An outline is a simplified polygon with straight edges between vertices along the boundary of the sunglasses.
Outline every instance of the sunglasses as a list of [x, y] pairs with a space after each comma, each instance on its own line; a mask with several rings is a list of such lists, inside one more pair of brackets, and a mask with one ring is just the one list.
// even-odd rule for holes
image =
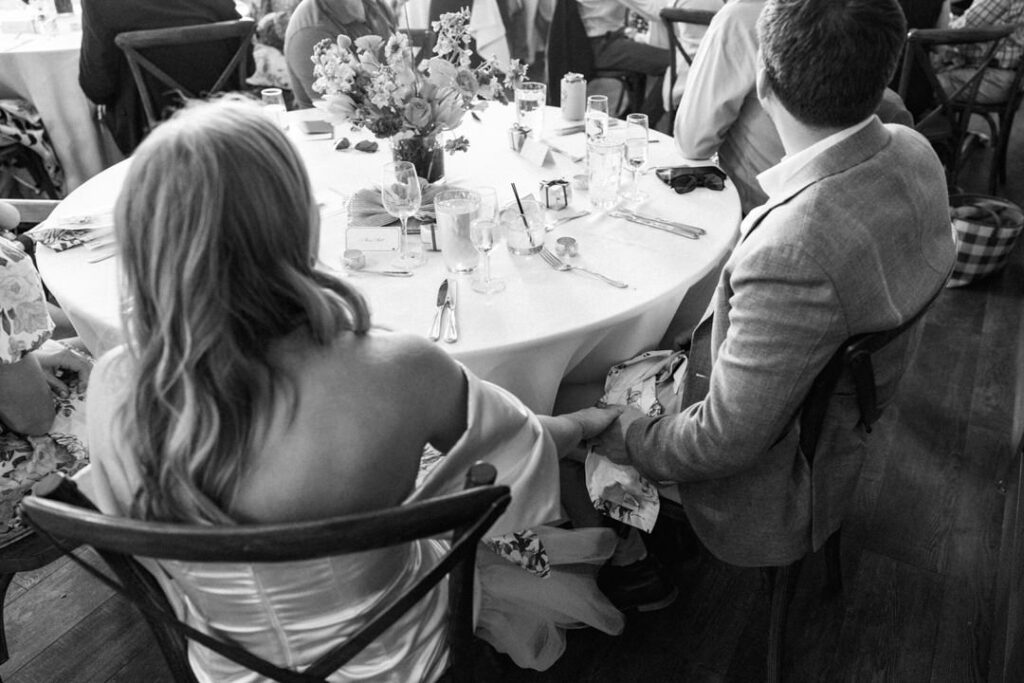
[[678, 194], [688, 193], [699, 187], [717, 191], [723, 190], [726, 177], [725, 173], [715, 166], [690, 167], [684, 166], [658, 169], [656, 173], [659, 178], [671, 187]]

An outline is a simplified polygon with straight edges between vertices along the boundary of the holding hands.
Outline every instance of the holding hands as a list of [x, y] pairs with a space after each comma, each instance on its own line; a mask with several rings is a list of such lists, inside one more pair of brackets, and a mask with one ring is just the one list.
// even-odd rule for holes
[[61, 344], [55, 345], [48, 344], [32, 353], [39, 364], [47, 383], [53, 392], [63, 398], [67, 397], [71, 387], [77, 386], [80, 392], [84, 392], [87, 386], [89, 377], [92, 367], [92, 361], [84, 354], [74, 349]]

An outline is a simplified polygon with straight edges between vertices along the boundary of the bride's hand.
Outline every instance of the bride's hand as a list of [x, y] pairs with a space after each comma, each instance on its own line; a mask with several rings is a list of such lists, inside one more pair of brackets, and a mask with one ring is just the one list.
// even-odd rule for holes
[[581, 457], [579, 453], [572, 452], [578, 450], [581, 442], [603, 432], [616, 420], [623, 410], [623, 406], [611, 406], [606, 408], [588, 408], [558, 416], [538, 416], [542, 424], [551, 436], [554, 442], [559, 457]]

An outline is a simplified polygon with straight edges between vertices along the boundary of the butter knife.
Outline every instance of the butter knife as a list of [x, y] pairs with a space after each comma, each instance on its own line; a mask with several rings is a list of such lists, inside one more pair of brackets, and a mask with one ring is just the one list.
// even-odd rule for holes
[[647, 220], [664, 225], [671, 228], [678, 228], [690, 231], [700, 236], [706, 235], [706, 231], [701, 228], [687, 224], [666, 219], [655, 216], [647, 216], [641, 215], [630, 209], [626, 208], [619, 208], [618, 211], [636, 218]]
[[447, 304], [448, 290], [448, 280], [444, 279], [439, 287], [436, 302], [436, 311], [428, 335], [431, 340], [435, 341], [439, 340], [441, 333], [441, 325], [443, 314]]
[[631, 222], [672, 233], [689, 239], [696, 240], [700, 238], [701, 234], [681, 225], [670, 225], [643, 217], [632, 214], [619, 211], [613, 211], [609, 213], [614, 217], [621, 218]]
[[458, 341], [457, 304], [458, 285], [458, 281], [453, 279], [448, 279], [447, 296], [445, 305], [448, 309], [443, 340], [448, 343], [454, 343]]

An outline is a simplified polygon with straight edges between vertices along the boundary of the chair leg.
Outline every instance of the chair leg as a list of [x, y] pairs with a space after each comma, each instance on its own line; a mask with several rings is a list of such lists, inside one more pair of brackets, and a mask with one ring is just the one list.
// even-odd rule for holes
[[9, 659], [9, 655], [7, 646], [4, 616], [4, 606], [7, 590], [15, 575], [12, 571], [11, 573], [4, 573], [0, 574], [0, 664], [4, 663]]

